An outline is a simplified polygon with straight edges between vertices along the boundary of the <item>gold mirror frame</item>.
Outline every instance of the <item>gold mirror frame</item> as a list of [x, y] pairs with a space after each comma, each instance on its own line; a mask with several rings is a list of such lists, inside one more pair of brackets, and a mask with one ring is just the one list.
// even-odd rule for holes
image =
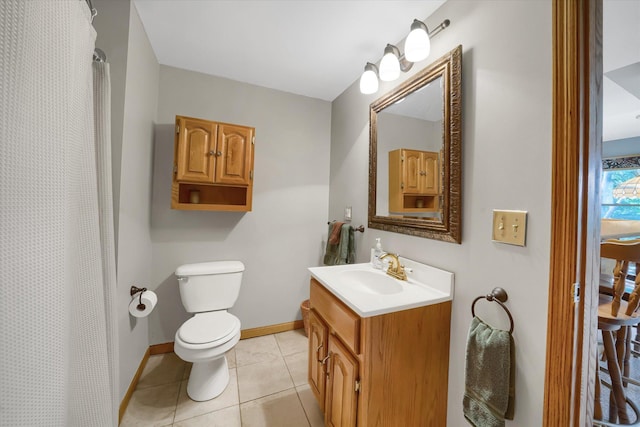
[[[368, 227], [393, 232], [457, 243], [461, 243], [461, 79], [462, 46], [458, 46], [392, 91], [384, 95], [370, 105], [369, 190]], [[376, 215], [377, 169], [377, 116], [380, 111], [421, 88], [438, 77], [443, 77], [443, 136], [441, 170], [442, 195], [440, 195], [441, 219], [409, 218]]]

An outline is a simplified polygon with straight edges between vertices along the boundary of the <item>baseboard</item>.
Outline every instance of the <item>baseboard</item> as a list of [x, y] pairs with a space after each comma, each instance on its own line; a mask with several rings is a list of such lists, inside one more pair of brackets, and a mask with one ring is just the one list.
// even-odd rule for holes
[[152, 345], [149, 347], [150, 355], [154, 355], [161, 354], [170, 353], [174, 351], [174, 342], [167, 342], [169, 343], [164, 343], [160, 344]]
[[241, 339], [244, 339], [257, 337], [282, 332], [303, 328], [304, 324], [302, 320], [296, 320], [291, 322], [287, 322], [279, 324], [266, 326], [243, 330], [241, 332]]
[[139, 366], [135, 374], [125, 395], [121, 402], [119, 409], [119, 423], [121, 422], [124, 414], [127, 408], [132, 395], [135, 390], [141, 375], [148, 361], [150, 354], [150, 348], [148, 348], [145, 353]]

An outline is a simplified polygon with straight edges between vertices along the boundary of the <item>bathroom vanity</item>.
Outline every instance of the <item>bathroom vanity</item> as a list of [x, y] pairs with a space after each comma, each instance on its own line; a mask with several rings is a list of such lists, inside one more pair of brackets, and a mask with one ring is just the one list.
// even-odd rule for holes
[[311, 268], [309, 334], [309, 384], [325, 416], [325, 425], [337, 427], [358, 426], [427, 426], [440, 427], [446, 425], [450, 322], [454, 274], [401, 258], [402, 263], [412, 269], [407, 282], [392, 278], [366, 264], [358, 264]]

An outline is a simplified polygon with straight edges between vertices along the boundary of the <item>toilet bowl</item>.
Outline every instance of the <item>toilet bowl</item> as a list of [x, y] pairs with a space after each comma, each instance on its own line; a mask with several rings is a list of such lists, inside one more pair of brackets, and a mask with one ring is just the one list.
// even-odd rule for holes
[[187, 395], [194, 401], [206, 401], [219, 396], [225, 389], [229, 381], [228, 367], [225, 353], [234, 347], [240, 339], [241, 324], [239, 319], [227, 311], [237, 300], [244, 265], [238, 261], [219, 261], [213, 262], [183, 265], [176, 269], [180, 289], [181, 299], [187, 311], [195, 314], [182, 325], [175, 334], [174, 351], [182, 360], [193, 363], [187, 387]]

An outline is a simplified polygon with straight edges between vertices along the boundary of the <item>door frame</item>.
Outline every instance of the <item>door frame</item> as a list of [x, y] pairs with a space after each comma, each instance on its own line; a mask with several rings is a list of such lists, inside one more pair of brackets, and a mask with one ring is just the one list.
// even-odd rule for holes
[[[601, 171], [602, 123], [602, 0], [553, 0], [553, 135], [551, 233], [551, 243], [545, 385], [543, 423], [544, 427], [559, 426], [581, 427], [592, 424], [594, 401], [597, 337], [597, 280], [599, 276], [599, 243], [600, 239], [599, 184]], [[579, 299], [575, 299], [574, 284], [579, 284]]]

